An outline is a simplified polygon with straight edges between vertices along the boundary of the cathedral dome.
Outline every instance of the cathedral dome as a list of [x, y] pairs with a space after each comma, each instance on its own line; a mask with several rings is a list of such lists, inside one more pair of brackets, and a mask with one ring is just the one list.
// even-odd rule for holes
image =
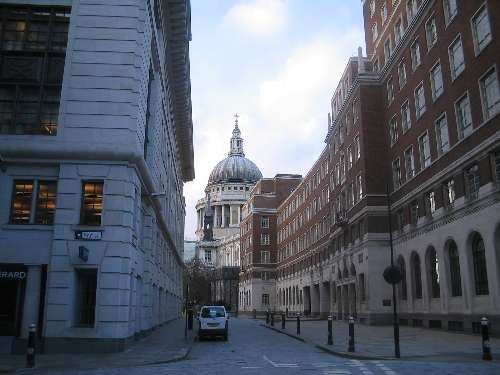
[[230, 151], [228, 157], [219, 162], [212, 171], [209, 178], [208, 185], [228, 182], [251, 183], [255, 183], [262, 178], [262, 174], [256, 164], [246, 158], [243, 149], [243, 140], [241, 137], [241, 133], [238, 127], [238, 121], [236, 115], [235, 127], [233, 131], [233, 135], [230, 141]]

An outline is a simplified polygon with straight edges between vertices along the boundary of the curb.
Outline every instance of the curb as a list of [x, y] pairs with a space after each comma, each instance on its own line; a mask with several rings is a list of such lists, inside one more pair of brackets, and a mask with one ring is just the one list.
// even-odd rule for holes
[[261, 323], [260, 326], [267, 328], [274, 331], [285, 335], [297, 340], [305, 343], [306, 341], [304, 338], [294, 334], [288, 332], [281, 329], [269, 326], [266, 325]]
[[311, 341], [307, 340], [302, 337], [283, 330], [278, 328], [277, 328], [261, 323], [260, 326], [261, 326], [274, 331], [285, 335], [305, 343], [312, 344], [316, 348], [328, 353], [341, 357], [350, 359], [369, 360], [395, 360], [392, 358], [377, 356], [371, 356], [353, 353], [338, 351], [336, 351], [327, 346], [315, 343]]

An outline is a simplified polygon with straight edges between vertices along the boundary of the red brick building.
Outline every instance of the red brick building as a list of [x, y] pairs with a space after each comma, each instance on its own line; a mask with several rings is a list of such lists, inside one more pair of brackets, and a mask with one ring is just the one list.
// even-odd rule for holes
[[277, 208], [281, 203], [302, 180], [302, 175], [277, 174], [274, 178], [265, 178], [260, 180], [251, 191], [250, 197], [242, 209], [242, 221], [240, 225], [240, 238], [241, 268], [239, 288], [239, 311], [265, 311], [276, 306], [275, 298], [275, 275], [278, 256], [277, 249]]

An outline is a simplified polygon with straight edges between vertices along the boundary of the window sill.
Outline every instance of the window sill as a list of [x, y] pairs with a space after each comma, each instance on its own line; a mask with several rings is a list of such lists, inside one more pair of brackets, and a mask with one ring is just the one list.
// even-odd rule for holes
[[30, 224], [29, 224], [6, 224], [1, 227], [4, 230], [28, 230], [47, 231], [52, 231], [53, 229], [53, 225]]
[[104, 226], [98, 226], [88, 225], [79, 224], [75, 225], [72, 225], [71, 228], [74, 231], [105, 231]]

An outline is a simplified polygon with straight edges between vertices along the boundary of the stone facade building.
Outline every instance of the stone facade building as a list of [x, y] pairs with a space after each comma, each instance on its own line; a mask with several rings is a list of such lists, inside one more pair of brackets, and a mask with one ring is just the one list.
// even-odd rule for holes
[[[499, 1], [431, 0], [363, 0], [367, 53], [350, 59], [332, 99], [325, 152], [293, 194], [278, 209], [278, 258], [275, 308], [324, 316], [331, 313], [338, 319], [354, 316], [361, 322], [372, 324], [389, 323], [392, 318], [392, 288], [382, 278], [383, 271], [390, 263], [390, 227], [392, 233], [396, 264], [402, 272], [403, 280], [397, 287], [397, 303], [401, 324], [465, 331], [478, 331], [481, 316], [489, 317], [493, 332], [500, 333], [500, 94], [498, 76], [500, 5]], [[304, 199], [300, 191], [310, 175], [316, 175], [320, 159], [325, 157], [328, 178], [319, 180], [329, 184], [325, 213], [328, 218], [327, 235], [322, 232], [324, 218], [322, 212], [305, 221], [301, 216], [323, 188], [319, 187]]]
[[[238, 124], [238, 115], [235, 115], [235, 124], [230, 141], [230, 148], [228, 156], [217, 164], [211, 172], [205, 191], [206, 197], [199, 200], [196, 206], [198, 221], [196, 233], [198, 239], [197, 248], [197, 257], [206, 264], [214, 268], [211, 277], [212, 302], [224, 301], [233, 311], [237, 309], [238, 303], [238, 276], [240, 264], [240, 224], [242, 216], [242, 207], [250, 195], [250, 191], [262, 175], [257, 166], [245, 156], [241, 134]], [[208, 229], [211, 233], [210, 241], [204, 238]]]
[[180, 315], [183, 297], [182, 276], [185, 205], [182, 184], [194, 178], [189, 61], [190, 5], [188, 0], [117, 2], [95, 0], [1, 1], [0, 56], [2, 69], [0, 79], [0, 287], [2, 294], [0, 313], [0, 347], [13, 352], [24, 352], [29, 324], [36, 324], [42, 350], [46, 352], [121, 351], [130, 340], [149, 333], [155, 327]]

